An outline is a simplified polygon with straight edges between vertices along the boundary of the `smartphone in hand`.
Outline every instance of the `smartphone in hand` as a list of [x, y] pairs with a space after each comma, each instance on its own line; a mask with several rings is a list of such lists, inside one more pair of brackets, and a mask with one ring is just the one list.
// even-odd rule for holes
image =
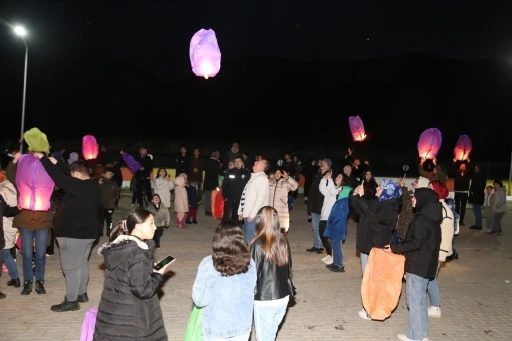
[[176, 259], [173, 257], [169, 255], [159, 262], [154, 266], [154, 270], [159, 270], [161, 269], [168, 264], [173, 263]]

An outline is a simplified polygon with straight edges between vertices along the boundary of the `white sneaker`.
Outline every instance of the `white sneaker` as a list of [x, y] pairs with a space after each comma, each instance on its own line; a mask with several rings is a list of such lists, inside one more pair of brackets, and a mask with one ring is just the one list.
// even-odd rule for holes
[[440, 318], [441, 316], [441, 311], [440, 307], [432, 306], [431, 305], [428, 309], [428, 315], [429, 317]]
[[331, 255], [330, 257], [329, 255], [325, 257], [321, 260], [327, 265], [331, 264], [333, 263], [333, 259]]
[[367, 320], [371, 320], [370, 316], [367, 313], [363, 308], [362, 310], [358, 312], [358, 314], [362, 319]]
[[[404, 334], [399, 334], [397, 335], [399, 340], [406, 341], [415, 341], [410, 339]], [[420, 341], [429, 341], [429, 339], [428, 338], [424, 338]]]

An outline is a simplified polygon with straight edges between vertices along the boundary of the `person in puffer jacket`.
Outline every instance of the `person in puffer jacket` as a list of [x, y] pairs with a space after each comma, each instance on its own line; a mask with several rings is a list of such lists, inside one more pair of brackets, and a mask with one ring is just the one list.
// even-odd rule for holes
[[155, 243], [152, 239], [156, 229], [153, 215], [147, 210], [139, 209], [131, 212], [127, 219], [116, 223], [110, 234], [110, 243], [106, 244], [99, 248], [98, 253], [103, 256], [106, 269], [104, 285], [98, 310], [93, 341], [111, 341], [115, 340], [124, 341], [134, 340], [141, 341], [168, 341], [157, 291], [163, 283], [163, 276], [168, 270], [170, 263], [158, 270], [154, 270], [154, 255]]

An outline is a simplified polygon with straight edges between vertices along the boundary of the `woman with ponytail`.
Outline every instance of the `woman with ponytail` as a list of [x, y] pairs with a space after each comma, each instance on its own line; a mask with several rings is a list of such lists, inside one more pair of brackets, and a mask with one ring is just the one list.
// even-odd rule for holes
[[94, 341], [113, 340], [157, 340], [161, 341], [168, 340], [164, 324], [159, 300], [156, 294], [163, 281], [163, 275], [167, 272], [169, 264], [158, 270], [153, 270], [155, 244], [152, 239], [156, 229], [153, 215], [147, 210], [139, 209], [131, 212], [127, 219], [116, 223], [110, 234], [110, 243], [103, 245], [97, 252], [103, 256], [106, 269], [104, 286], [98, 310], [94, 336]]

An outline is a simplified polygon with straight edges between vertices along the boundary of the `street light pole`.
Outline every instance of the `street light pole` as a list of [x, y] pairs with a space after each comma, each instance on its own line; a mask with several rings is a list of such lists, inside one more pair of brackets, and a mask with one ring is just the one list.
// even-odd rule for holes
[[24, 43], [25, 47], [25, 51], [24, 72], [24, 77], [22, 106], [21, 127], [20, 153], [23, 153], [23, 139], [25, 120], [26, 97], [27, 78], [28, 64], [28, 45], [26, 41], [25, 37], [27, 33], [25, 29], [21, 26], [15, 26], [14, 29], [14, 33], [19, 36], [20, 36]]
[[23, 37], [23, 39], [25, 46], [25, 54], [24, 73], [24, 77], [22, 106], [21, 127], [21, 133], [20, 152], [22, 155], [23, 151], [23, 139], [22, 137], [24, 133], [25, 118], [26, 96], [27, 81], [28, 61], [28, 46], [25, 39]]

